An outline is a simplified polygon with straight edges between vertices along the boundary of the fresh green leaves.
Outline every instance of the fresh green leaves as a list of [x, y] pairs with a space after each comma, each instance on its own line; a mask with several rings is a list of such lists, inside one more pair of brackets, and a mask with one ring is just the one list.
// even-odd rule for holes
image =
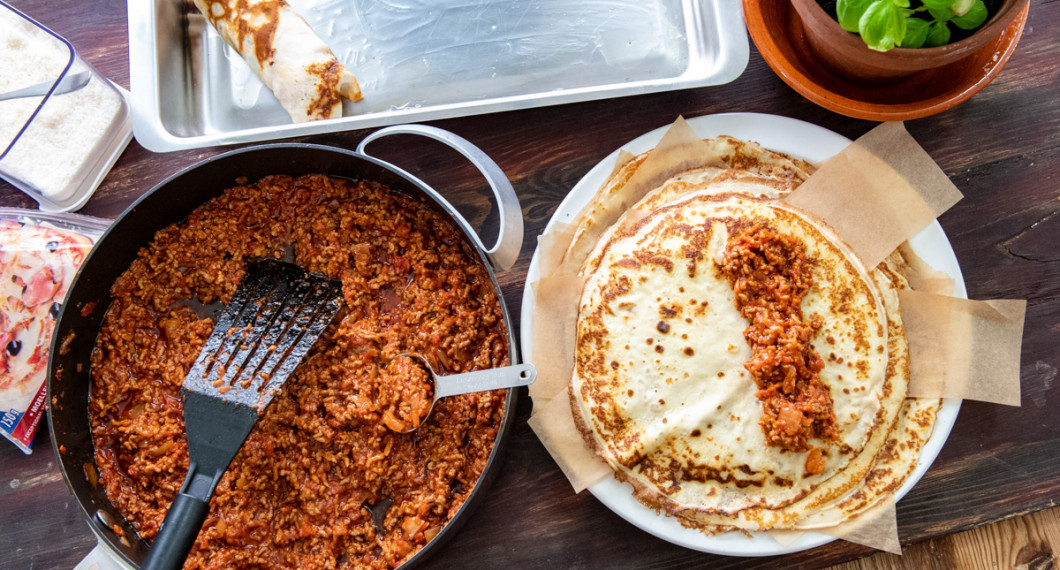
[[949, 43], [951, 33], [945, 21], [937, 21], [931, 25], [925, 43], [926, 47], [937, 47]]
[[888, 51], [904, 40], [907, 30], [907, 17], [903, 9], [893, 0], [882, 0], [870, 3], [859, 20], [859, 32], [865, 42], [870, 48], [880, 51]]
[[987, 8], [982, 0], [975, 0], [971, 5], [968, 11], [959, 15], [955, 12], [955, 16], [951, 21], [960, 28], [966, 30], [972, 30], [977, 28], [987, 20], [988, 16]]
[[836, 5], [837, 15], [837, 19], [842, 28], [848, 32], [859, 33], [859, 22], [863, 13], [864, 13], [870, 4], [876, 3], [876, 0], [839, 0]]
[[916, 7], [911, 6], [910, 0], [837, 0], [837, 19], [842, 29], [859, 34], [870, 49], [886, 52], [896, 46], [905, 48], [932, 47], [943, 45], [949, 42], [951, 35], [949, 23], [965, 30], [974, 30], [983, 24], [989, 16], [983, 0], [919, 0]]
[[918, 48], [924, 45], [928, 36], [931, 25], [928, 21], [918, 18], [909, 18], [906, 23], [906, 33], [900, 42], [898, 47], [907, 48]]

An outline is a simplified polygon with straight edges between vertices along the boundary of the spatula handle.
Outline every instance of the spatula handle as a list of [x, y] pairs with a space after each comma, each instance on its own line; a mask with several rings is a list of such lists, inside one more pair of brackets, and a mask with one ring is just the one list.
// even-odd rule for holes
[[178, 493], [174, 499], [141, 567], [141, 570], [160, 570], [177, 569], [182, 567], [202, 526], [209, 509], [209, 504], [189, 495]]
[[152, 544], [142, 565], [140, 570], [174, 570], [182, 567], [204, 522], [209, 510], [209, 502], [223, 469], [212, 476], [199, 472], [194, 462], [189, 465], [189, 473], [181, 489], [175, 497]]

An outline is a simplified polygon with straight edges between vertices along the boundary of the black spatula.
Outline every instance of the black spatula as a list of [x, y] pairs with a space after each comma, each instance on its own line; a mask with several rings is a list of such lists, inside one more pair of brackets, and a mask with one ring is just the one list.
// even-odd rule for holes
[[171, 505], [141, 569], [178, 568], [182, 566], [207, 515], [210, 499], [218, 482], [265, 408], [339, 310], [341, 303], [341, 283], [316, 274], [308, 274], [296, 266], [273, 259], [251, 263], [225, 311], [221, 315], [182, 385], [183, 408], [190, 460], [188, 475]]

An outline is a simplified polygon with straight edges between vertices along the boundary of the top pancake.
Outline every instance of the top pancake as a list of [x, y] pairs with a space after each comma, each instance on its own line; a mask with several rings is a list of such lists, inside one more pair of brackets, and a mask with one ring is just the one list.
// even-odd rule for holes
[[[876, 288], [864, 269], [836, 238], [800, 213], [778, 202], [709, 193], [697, 194], [657, 210], [631, 228], [616, 233], [594, 251], [587, 266], [596, 266], [587, 277], [579, 310], [573, 394], [582, 422], [591, 428], [595, 448], [625, 477], [680, 505], [710, 512], [733, 513], [752, 506], [775, 508], [790, 504], [846, 468], [865, 447], [873, 428], [893, 420], [893, 413], [879, 415], [886, 394], [898, 394], [887, 378], [886, 319]], [[752, 353], [742, 334], [748, 323], [734, 305], [732, 287], [716, 265], [731, 234], [752, 221], [796, 237], [805, 245], [815, 286], [803, 300], [803, 314], [823, 316], [824, 325], [817, 335], [816, 348], [826, 363], [819, 377], [831, 389], [840, 440], [814, 443], [824, 449], [825, 471], [818, 475], [805, 475], [806, 452], [781, 451], [767, 446], [759, 420], [763, 412], [753, 381], [744, 366]]]
[[[647, 191], [626, 188], [652, 156], [650, 151], [634, 158], [616, 172], [581, 213], [568, 255], [581, 252], [584, 286], [579, 308], [571, 402], [574, 419], [588, 445], [615, 470], [615, 477], [633, 484], [638, 501], [676, 517], [685, 525], [711, 533], [730, 530], [815, 529], [834, 526], [860, 514], [895, 492], [915, 467], [921, 448], [930, 436], [940, 401], [907, 398], [908, 354], [896, 291], [909, 287], [902, 274], [905, 261], [897, 251], [876, 268], [866, 268], [825, 223], [784, 203], [783, 198], [813, 173], [813, 165], [744, 141], [724, 137], [705, 142], [719, 154], [703, 157], [701, 166], [672, 174]], [[764, 223], [803, 242], [812, 266], [814, 285], [800, 307], [807, 318], [818, 315], [824, 324], [811, 343], [824, 361], [821, 377], [834, 401], [838, 439], [811, 443], [825, 452], [823, 473], [807, 475], [805, 454], [765, 445], [757, 388], [743, 365], [752, 352], [742, 334], [749, 322], [735, 308], [732, 287], [715, 263], [731, 234], [750, 223]]]

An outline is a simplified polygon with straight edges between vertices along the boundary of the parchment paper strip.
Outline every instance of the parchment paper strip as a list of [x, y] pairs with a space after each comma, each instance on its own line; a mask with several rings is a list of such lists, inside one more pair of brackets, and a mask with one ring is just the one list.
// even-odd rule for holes
[[570, 411], [569, 393], [565, 388], [563, 392], [548, 402], [539, 410], [535, 402], [535, 412], [528, 423], [557, 461], [558, 466], [578, 493], [612, 473], [610, 466], [596, 456], [586, 447], [579, 432], [575, 426]]
[[578, 282], [577, 267], [572, 264], [559, 264], [557, 260], [562, 256], [570, 239], [572, 226], [561, 225], [548, 235], [542, 236], [539, 241], [539, 267], [551, 269], [532, 285], [535, 301], [533, 317], [533, 336], [531, 340], [532, 353], [530, 357], [538, 371], [537, 379], [529, 387], [529, 392], [535, 403], [533, 414], [539, 413], [539, 405], [549, 401], [565, 391], [572, 372], [577, 303], [581, 290]]
[[1016, 406], [1020, 405], [1020, 354], [1026, 304], [1025, 300], [1004, 300], [976, 301], [915, 291], [901, 291], [900, 300], [909, 343], [911, 376], [909, 394], [915, 397], [950, 397], [976, 400]]
[[922, 260], [913, 250], [911, 245], [907, 242], [903, 242], [899, 248], [902, 258], [908, 263], [903, 273], [913, 290], [942, 295], [953, 295], [955, 288], [955, 281], [946, 273], [935, 269]]
[[817, 172], [785, 199], [789, 203], [820, 217], [835, 229], [859, 256], [867, 267], [875, 267], [902, 243], [923, 229], [961, 198], [961, 194], [945, 174], [908, 133], [901, 122], [882, 123], [820, 166]]
[[628, 153], [621, 153], [611, 176], [617, 183], [602, 187], [574, 220], [592, 220], [592, 225], [587, 225], [571, 245], [568, 254], [570, 262], [580, 266], [595, 245], [599, 236], [621, 217], [624, 212], [647, 193], [672, 176], [683, 171], [708, 164], [725, 164], [719, 160], [710, 160], [713, 155], [711, 146], [698, 137], [687, 121], [679, 117], [663, 136], [648, 156], [632, 173], [627, 179], [615, 178], [625, 164], [636, 158]]
[[901, 546], [898, 538], [896, 512], [896, 504], [893, 495], [889, 495], [877, 505], [851, 520], [831, 528], [821, 530], [821, 532], [844, 540], [895, 554], [902, 554]]

